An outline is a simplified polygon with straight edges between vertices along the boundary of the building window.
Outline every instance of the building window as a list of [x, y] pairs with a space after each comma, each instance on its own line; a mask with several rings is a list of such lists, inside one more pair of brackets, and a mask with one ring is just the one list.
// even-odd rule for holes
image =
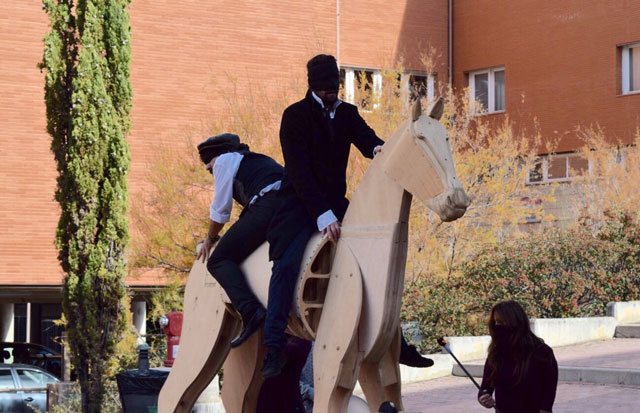
[[[344, 67], [340, 69], [340, 82], [344, 95], [344, 100], [350, 103], [357, 104], [363, 109], [371, 109], [377, 107], [377, 103], [371, 104], [370, 99], [377, 95], [379, 96], [382, 90], [383, 76], [379, 70]], [[412, 72], [404, 74], [394, 81], [398, 82], [399, 90], [398, 96], [400, 96], [402, 88], [408, 95], [410, 101], [414, 101], [419, 98], [425, 97], [429, 103], [434, 102], [435, 90], [435, 74], [417, 73]]]
[[505, 67], [494, 68], [475, 71], [469, 73], [470, 98], [480, 103], [484, 109], [488, 113], [500, 112], [505, 110]]
[[590, 166], [588, 159], [578, 154], [571, 153], [565, 154], [558, 154], [543, 156], [538, 158], [529, 172], [527, 180], [527, 184], [534, 184], [556, 182], [566, 182], [578, 176], [583, 176], [589, 173]]
[[420, 98], [426, 98], [427, 102], [430, 103], [434, 102], [435, 92], [435, 75], [433, 74], [425, 75], [427, 74], [414, 74], [412, 73], [408, 75], [409, 100], [412, 102]]
[[640, 92], [640, 43], [634, 43], [622, 47], [622, 90], [623, 94], [635, 93]]
[[344, 100], [350, 103], [357, 103], [362, 109], [371, 109], [371, 98], [373, 94], [380, 92], [382, 83], [382, 77], [379, 71], [369, 69], [347, 68], [341, 68], [340, 71], [341, 86], [344, 92]]

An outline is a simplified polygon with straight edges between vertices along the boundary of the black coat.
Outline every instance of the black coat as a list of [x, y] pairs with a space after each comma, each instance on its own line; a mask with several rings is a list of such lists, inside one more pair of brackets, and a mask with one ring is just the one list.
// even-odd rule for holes
[[346, 170], [351, 144], [355, 145], [366, 158], [373, 158], [373, 151], [375, 147], [384, 143], [366, 123], [354, 105], [344, 102], [337, 107], [334, 119], [330, 119], [309, 91], [304, 99], [288, 107], [283, 114], [280, 130], [280, 139], [285, 162], [285, 171], [281, 189], [277, 192], [281, 203], [275, 215], [267, 235], [270, 245], [270, 259], [278, 259], [305, 225], [316, 225], [317, 218], [328, 210], [332, 210], [338, 219], [342, 220], [348, 206], [348, 201], [345, 197], [346, 191]]
[[552, 349], [542, 342], [537, 344], [532, 354], [528, 372], [521, 383], [516, 384], [514, 379], [516, 364], [512, 358], [505, 356], [501, 371], [497, 373], [495, 386], [491, 384], [488, 379], [491, 373], [489, 365], [485, 363], [481, 389], [478, 394], [478, 399], [485, 389], [490, 395], [495, 391], [496, 408], [502, 413], [537, 413], [541, 410], [551, 411], [555, 398], [558, 379], [558, 366]]

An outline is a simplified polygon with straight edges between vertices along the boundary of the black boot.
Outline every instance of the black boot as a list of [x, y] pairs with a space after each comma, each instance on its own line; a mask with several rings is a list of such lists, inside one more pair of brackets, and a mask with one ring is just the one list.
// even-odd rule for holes
[[251, 337], [251, 335], [261, 327], [265, 320], [266, 315], [266, 311], [262, 308], [258, 308], [252, 316], [247, 320], [243, 320], [243, 327], [240, 333], [236, 338], [232, 340], [230, 344], [231, 348], [235, 348], [239, 346]]
[[286, 358], [284, 353], [281, 349], [274, 347], [269, 347], [269, 349], [264, 360], [262, 370], [262, 375], [265, 380], [271, 377], [277, 376], [281, 373], [282, 369], [286, 363]]
[[412, 367], [424, 368], [432, 366], [434, 363], [432, 359], [424, 357], [417, 351], [416, 347], [407, 343], [403, 336], [401, 336], [401, 349], [400, 354], [399, 363]]

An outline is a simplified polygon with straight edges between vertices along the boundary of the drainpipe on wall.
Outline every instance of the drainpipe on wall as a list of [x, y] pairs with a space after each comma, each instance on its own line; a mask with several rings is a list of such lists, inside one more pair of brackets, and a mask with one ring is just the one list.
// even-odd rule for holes
[[336, 59], [338, 63], [338, 67], [340, 64], [340, 0], [336, 0]]
[[453, 63], [453, 55], [452, 57], [453, 46], [452, 42], [453, 38], [453, 29], [452, 25], [453, 21], [452, 15], [453, 9], [453, 0], [449, 0], [448, 26], [448, 79], [449, 85], [452, 85]]

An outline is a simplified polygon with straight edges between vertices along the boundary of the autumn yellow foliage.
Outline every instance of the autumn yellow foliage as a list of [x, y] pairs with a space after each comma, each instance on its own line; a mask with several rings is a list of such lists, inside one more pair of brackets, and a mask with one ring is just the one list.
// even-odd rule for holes
[[[458, 275], [457, 268], [483, 248], [511, 237], [525, 236], [545, 224], [553, 224], [554, 217], [544, 207], [554, 203], [554, 185], [526, 185], [528, 171], [532, 166], [543, 139], [535, 131], [517, 132], [508, 118], [496, 125], [491, 115], [484, 115], [476, 102], [470, 101], [468, 90], [455, 91], [445, 84], [436, 82], [436, 95], [445, 99], [445, 112], [442, 121], [449, 132], [457, 173], [473, 203], [464, 217], [453, 223], [443, 223], [423, 205], [416, 201], [412, 205], [407, 269], [405, 280], [410, 283], [421, 277], [445, 277]], [[134, 228], [132, 263], [139, 269], [155, 268], [183, 280], [194, 260], [196, 243], [204, 237], [208, 220], [208, 208], [213, 188], [211, 176], [205, 172], [197, 156], [195, 145], [206, 136], [186, 136], [184, 150], [168, 150], [150, 166], [148, 187], [132, 210]], [[301, 79], [293, 79], [289, 87], [279, 87], [275, 94], [264, 85], [240, 78], [230, 78], [219, 94], [225, 96], [225, 116], [210, 121], [208, 136], [223, 132], [235, 132], [255, 151], [265, 153], [282, 163], [278, 134], [281, 115], [286, 106], [304, 97], [305, 86]], [[624, 163], [617, 163], [601, 131], [590, 129], [583, 132], [586, 148], [585, 154], [593, 163], [593, 175], [584, 176], [577, 187], [581, 197], [575, 208], [585, 205], [603, 207], [614, 200], [624, 205], [633, 205], [636, 197], [626, 197], [634, 184], [626, 176], [640, 176], [639, 154], [637, 150], [621, 149], [616, 153], [628, 160]], [[366, 107], [360, 107], [361, 114], [382, 139], [386, 139], [409, 115], [410, 103], [402, 64], [381, 69], [382, 85], [374, 88], [363, 75], [357, 83], [354, 95], [356, 105], [366, 101]], [[353, 149], [348, 170], [348, 196], [353, 193], [369, 162]], [[434, 60], [432, 50], [425, 54], [425, 72], [429, 73]], [[161, 301], [175, 306], [175, 300], [164, 297]], [[527, 219], [533, 217], [536, 224], [527, 224]], [[430, 103], [423, 97], [425, 108]]]

